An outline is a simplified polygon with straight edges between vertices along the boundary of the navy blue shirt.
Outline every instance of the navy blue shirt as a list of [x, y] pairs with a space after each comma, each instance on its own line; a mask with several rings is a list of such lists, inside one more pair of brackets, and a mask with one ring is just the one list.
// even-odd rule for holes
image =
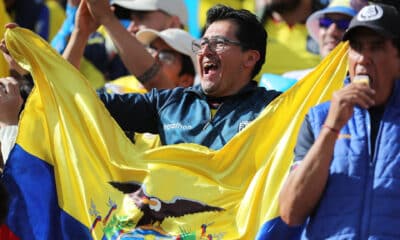
[[252, 81], [234, 96], [224, 97], [214, 116], [212, 116], [207, 96], [203, 93], [201, 86], [197, 86], [188, 88], [179, 88], [164, 90], [158, 90], [154, 89], [150, 92], [146, 94], [126, 94], [120, 95], [116, 94], [98, 93], [108, 110], [124, 131], [130, 131], [142, 133], [145, 132], [159, 134], [163, 145], [182, 143], [196, 143], [214, 149], [220, 149], [237, 133], [254, 120], [265, 107], [267, 105], [280, 94], [280, 92], [270, 91], [257, 86], [256, 82]]

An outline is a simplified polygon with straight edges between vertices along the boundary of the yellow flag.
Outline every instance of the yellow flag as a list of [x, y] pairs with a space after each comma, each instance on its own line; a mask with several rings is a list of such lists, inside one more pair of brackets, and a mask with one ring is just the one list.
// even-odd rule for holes
[[6, 32], [6, 41], [12, 55], [25, 68], [30, 71], [35, 82], [35, 87], [27, 103], [21, 119], [17, 145], [12, 152], [6, 166], [4, 179], [11, 193], [11, 208], [7, 223], [8, 229], [23, 239], [103, 239], [137, 238], [142, 239], [254, 239], [258, 236], [265, 236], [265, 223], [278, 217], [277, 195], [293, 158], [293, 149], [302, 120], [310, 107], [329, 98], [334, 90], [341, 87], [346, 73], [346, 44], [342, 44], [323, 61], [313, 72], [275, 100], [261, 113], [259, 117], [217, 152], [196, 144], [184, 144], [165, 146], [144, 152], [134, 146], [112, 118], [82, 75], [62, 58], [44, 41], [26, 29], [16, 28]]

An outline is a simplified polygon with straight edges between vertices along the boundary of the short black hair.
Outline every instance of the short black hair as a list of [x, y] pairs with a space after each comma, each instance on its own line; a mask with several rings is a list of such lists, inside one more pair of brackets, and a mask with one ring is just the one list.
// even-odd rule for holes
[[265, 62], [266, 51], [267, 43], [267, 39], [268, 35], [263, 26], [257, 18], [256, 15], [247, 10], [243, 9], [237, 10], [227, 6], [218, 4], [208, 10], [207, 15], [207, 22], [206, 20], [205, 30], [213, 23], [217, 21], [224, 20], [231, 20], [235, 22], [238, 26], [236, 34], [237, 39], [239, 40], [241, 44], [242, 50], [248, 50], [250, 49], [259, 51], [260, 58], [254, 67], [250, 77], [254, 78], [258, 74], [262, 66]]

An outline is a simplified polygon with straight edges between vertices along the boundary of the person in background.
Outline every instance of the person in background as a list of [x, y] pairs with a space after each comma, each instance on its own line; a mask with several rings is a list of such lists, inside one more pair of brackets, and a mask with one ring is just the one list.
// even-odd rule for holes
[[[158, 31], [150, 29], [144, 29], [139, 31], [136, 35], [137, 39], [142, 43], [153, 57], [160, 63], [161, 69], [165, 74], [173, 83], [174, 87], [188, 87], [193, 86], [196, 73], [196, 57], [191, 48], [192, 43], [195, 39], [187, 32], [178, 28], [170, 28], [162, 31]], [[121, 94], [124, 93], [145, 93], [147, 91], [137, 79], [133, 76], [128, 76], [106, 83], [103, 89], [110, 93], [112, 92]]]
[[261, 17], [262, 22], [269, 35], [267, 51], [267, 59], [268, 59], [261, 70], [261, 74], [266, 73], [278, 74], [279, 75], [289, 71], [308, 68], [316, 66], [320, 60], [317, 43], [309, 36], [305, 25], [306, 19], [315, 11], [322, 7], [318, 0], [266, 0], [264, 10]]
[[29, 29], [35, 32], [39, 35], [46, 40], [49, 40], [60, 26], [64, 18], [62, 8], [58, 2], [53, 2], [53, 0], [34, 0], [4, 0], [5, 5], [7, 12], [14, 22], [21, 26]]
[[[334, 0], [325, 8], [315, 12], [307, 18], [306, 25], [309, 35], [318, 43], [319, 49], [319, 55], [323, 58], [327, 56], [341, 41], [344, 33], [348, 27], [352, 17], [356, 15], [360, 8], [368, 4], [365, 0], [363, 6], [360, 1], [358, 4], [351, 4], [355, 0]], [[292, 71], [283, 74], [283, 77], [293, 78], [298, 80], [301, 79], [315, 68], [309, 68], [300, 70]]]
[[348, 63], [349, 75], [346, 86], [334, 93], [330, 101], [317, 106], [310, 110], [300, 130], [295, 151], [295, 162], [279, 196], [280, 214], [284, 222], [290, 225], [301, 225], [309, 219], [302, 239], [398, 239], [400, 235], [400, 191], [399, 187], [400, 181], [399, 169], [400, 165], [400, 107], [400, 28], [393, 27], [393, 23], [400, 23], [400, 14], [394, 7], [382, 4], [373, 4], [363, 7], [352, 20], [343, 38], [344, 41], [349, 40]]
[[[85, 40], [81, 39], [85, 44], [85, 48], [73, 57], [71, 63], [77, 67], [88, 79], [95, 88], [101, 88], [108, 81], [124, 77], [124, 81], [118, 81], [132, 85], [136, 85], [135, 80], [131, 84], [126, 78], [130, 73], [122, 62], [113, 42], [104, 29], [101, 27], [95, 31], [90, 30], [90, 33]], [[112, 4], [115, 14], [123, 25], [130, 33], [134, 34], [141, 29], [150, 28], [159, 31], [168, 28], [184, 28], [187, 21], [187, 12], [183, 0], [177, 0], [165, 1], [159, 0], [155, 1], [147, 0], [130, 1], [118, 0], [113, 0]], [[67, 11], [67, 17], [62, 28], [53, 40], [51, 45], [58, 51], [63, 54], [68, 42], [73, 34], [77, 34], [80, 29], [75, 29], [75, 18], [80, 0], [68, 0]], [[121, 86], [126, 88], [129, 86]]]
[[[132, 41], [131, 47], [135, 48], [133, 51], [138, 54], [138, 59], [133, 59], [134, 56], [128, 56], [125, 51], [121, 50], [118, 51], [125, 66], [129, 69], [130, 73], [137, 77], [145, 89], [150, 90], [153, 88], [172, 88], [176, 86], [171, 78], [170, 80], [167, 75], [165, 75], [164, 71], [159, 71], [163, 74], [157, 76], [150, 82], [140, 79], [142, 74], [144, 73], [143, 63], [146, 63], [146, 60], [153, 61], [154, 59], [147, 51], [145, 47], [136, 39], [135, 35], [139, 29], [145, 29], [147, 25], [152, 25], [157, 29], [176, 24], [181, 25], [179, 18], [165, 15], [165, 13], [160, 10], [150, 12], [145, 12], [144, 14], [149, 17], [141, 18], [141, 21], [132, 22], [129, 28], [122, 33], [118, 32], [118, 37], [113, 37], [112, 41], [115, 43], [116, 40], [123, 39], [119, 36], [124, 36], [128, 35], [130, 40]], [[89, 37], [98, 27], [97, 21], [93, 20], [88, 10], [85, 2], [81, 2], [77, 15], [76, 26], [73, 32], [63, 55], [68, 61], [78, 68], [86, 47], [86, 41]], [[115, 35], [116, 31], [113, 29], [108, 29], [107, 35]], [[117, 14], [113, 13], [110, 8], [110, 12], [113, 18], [118, 20], [117, 16], [122, 13]], [[142, 0], [142, 2], [145, 7], [149, 7], [147, 0]], [[157, 1], [150, 4], [156, 4], [159, 2]], [[155, 20], [159, 21], [163, 20], [162, 24]], [[163, 2], [164, 5], [169, 3]], [[138, 61], [139, 57], [142, 61]], [[119, 26], [123, 26], [120, 23]], [[157, 66], [160, 67], [159, 63]]]

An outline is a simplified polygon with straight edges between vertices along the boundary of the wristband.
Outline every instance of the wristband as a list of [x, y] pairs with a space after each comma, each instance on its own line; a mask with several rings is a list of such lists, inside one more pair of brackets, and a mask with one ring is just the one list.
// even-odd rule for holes
[[339, 134], [340, 130], [337, 129], [333, 127], [329, 126], [325, 124], [323, 124], [323, 128], [325, 128], [331, 131], [332, 132], [337, 133], [335, 134]]

